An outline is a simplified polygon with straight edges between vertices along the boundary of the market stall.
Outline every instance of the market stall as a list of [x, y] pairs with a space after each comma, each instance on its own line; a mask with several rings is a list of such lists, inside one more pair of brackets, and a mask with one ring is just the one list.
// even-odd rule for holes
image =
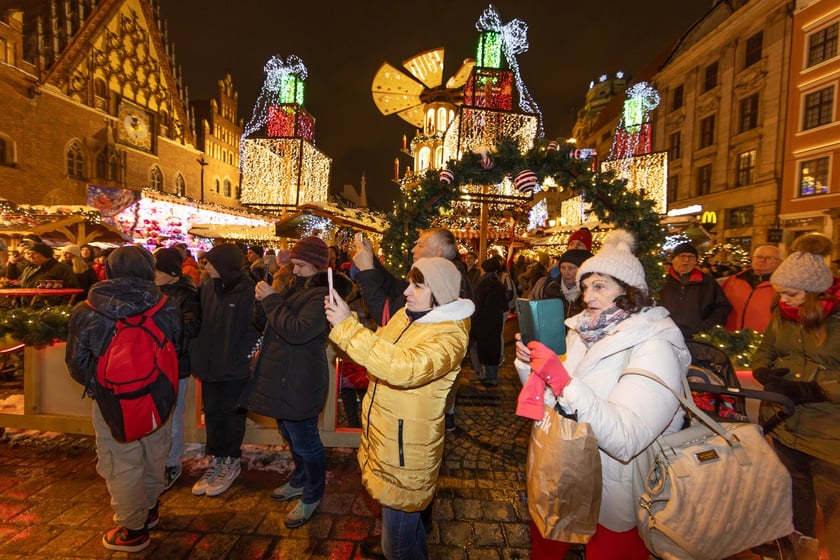
[[0, 235], [10, 247], [15, 247], [19, 239], [28, 234], [38, 235], [51, 246], [58, 247], [70, 244], [82, 245], [94, 242], [115, 245], [129, 243], [133, 240], [118, 228], [103, 220], [99, 211], [94, 207], [82, 205], [72, 206], [65, 205], [55, 206], [27, 205], [18, 205], [0, 197]]

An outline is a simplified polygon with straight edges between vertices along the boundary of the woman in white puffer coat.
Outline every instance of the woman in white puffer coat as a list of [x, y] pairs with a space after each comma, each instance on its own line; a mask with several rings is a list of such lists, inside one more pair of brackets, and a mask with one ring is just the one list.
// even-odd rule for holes
[[[683, 415], [678, 402], [668, 390], [650, 379], [631, 374], [634, 370], [653, 373], [675, 390], [682, 392], [682, 379], [691, 360], [681, 332], [664, 308], [655, 306], [650, 296], [642, 265], [633, 253], [633, 234], [617, 229], [605, 242], [601, 251], [583, 263], [577, 275], [586, 310], [568, 319], [567, 352], [564, 361], [539, 342], [523, 343], [518, 340], [516, 367], [524, 386], [520, 399], [520, 412], [537, 387], [547, 405], [559, 404], [566, 412], [577, 415], [578, 421], [589, 423], [598, 440], [602, 472], [602, 497], [597, 530], [586, 546], [587, 560], [614, 559], [647, 560], [648, 553], [636, 530], [635, 503], [632, 490], [633, 460], [661, 434], [679, 430], [683, 423]], [[570, 544], [544, 539], [531, 522], [532, 559], [562, 558]], [[527, 382], [531, 375], [539, 377], [544, 383]]]

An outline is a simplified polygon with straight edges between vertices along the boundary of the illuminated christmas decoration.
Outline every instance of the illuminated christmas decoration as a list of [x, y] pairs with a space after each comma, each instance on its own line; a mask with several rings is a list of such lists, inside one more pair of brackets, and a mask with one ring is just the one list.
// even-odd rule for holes
[[303, 203], [327, 200], [328, 194], [331, 159], [314, 147], [314, 119], [302, 106], [304, 98], [304, 82], [308, 71], [299, 57], [292, 55], [285, 60], [277, 56], [271, 58], [265, 65], [266, 78], [251, 118], [245, 128], [241, 143], [241, 169], [242, 175], [240, 200], [242, 204], [274, 209], [296, 206]]
[[534, 205], [529, 213], [529, 230], [545, 227], [548, 220], [548, 207], [545, 199], [543, 199]]
[[510, 138], [516, 140], [519, 149], [523, 152], [532, 148], [537, 134], [538, 122], [534, 115], [485, 109], [462, 107], [444, 137], [444, 156], [447, 161], [451, 159], [460, 159], [464, 152], [471, 151], [481, 146], [495, 146], [499, 138]]
[[577, 196], [568, 199], [561, 202], [560, 219], [562, 224], [567, 227], [577, 227], [585, 222], [585, 205], [582, 196]]
[[243, 169], [248, 169], [242, 178], [242, 203], [256, 206], [277, 207], [297, 206], [308, 202], [327, 201], [331, 160], [310, 143], [298, 138], [278, 138], [276, 139], [249, 139], [242, 160]]
[[667, 209], [667, 187], [668, 165], [666, 152], [658, 152], [617, 160], [606, 160], [601, 163], [601, 172], [614, 171], [617, 179], [627, 180], [627, 188], [634, 191], [643, 193], [650, 200], [654, 202], [653, 210], [661, 214], [665, 214]]
[[651, 132], [650, 113], [660, 104], [660, 97], [657, 91], [646, 82], [641, 82], [630, 87], [627, 91], [622, 116], [619, 122], [608, 159], [623, 159], [651, 152]]

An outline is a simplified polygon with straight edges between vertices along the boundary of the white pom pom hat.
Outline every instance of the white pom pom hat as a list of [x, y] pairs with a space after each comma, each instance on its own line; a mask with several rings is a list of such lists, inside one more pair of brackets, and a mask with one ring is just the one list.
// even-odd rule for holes
[[645, 293], [650, 293], [646, 282], [644, 269], [640, 261], [634, 254], [636, 243], [633, 234], [625, 230], [618, 229], [611, 232], [604, 242], [600, 251], [592, 257], [583, 262], [577, 273], [576, 281], [579, 285], [582, 276], [588, 273], [597, 273], [607, 275], [620, 280], [629, 285], [639, 289]]

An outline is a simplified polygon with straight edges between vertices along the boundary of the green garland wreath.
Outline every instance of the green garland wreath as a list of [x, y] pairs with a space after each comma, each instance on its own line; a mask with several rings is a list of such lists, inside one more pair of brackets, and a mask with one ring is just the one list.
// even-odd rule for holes
[[653, 293], [657, 292], [662, 283], [663, 271], [660, 261], [661, 248], [665, 241], [666, 232], [660, 223], [660, 217], [654, 210], [654, 201], [646, 198], [644, 192], [632, 192], [625, 189], [626, 181], [616, 179], [613, 172], [597, 173], [591, 172], [590, 161], [573, 158], [575, 145], [566, 143], [540, 142], [523, 155], [514, 140], [505, 138], [500, 141], [495, 149], [487, 154], [493, 165], [489, 170], [482, 167], [482, 154], [466, 152], [460, 160], [450, 160], [447, 167], [454, 175], [454, 180], [448, 184], [440, 182], [440, 171], [427, 171], [419, 184], [405, 192], [403, 204], [396, 204], [393, 213], [388, 216], [389, 226], [383, 235], [381, 246], [385, 255], [385, 264], [394, 274], [405, 275], [408, 263], [405, 259], [421, 230], [432, 227], [435, 219], [443, 212], [447, 211], [458, 197], [460, 184], [498, 184], [506, 175], [512, 177], [524, 170], [535, 172], [541, 184], [548, 177], [575, 196], [582, 195], [600, 221], [634, 233], [638, 244], [637, 253], [645, 268], [648, 283]]

